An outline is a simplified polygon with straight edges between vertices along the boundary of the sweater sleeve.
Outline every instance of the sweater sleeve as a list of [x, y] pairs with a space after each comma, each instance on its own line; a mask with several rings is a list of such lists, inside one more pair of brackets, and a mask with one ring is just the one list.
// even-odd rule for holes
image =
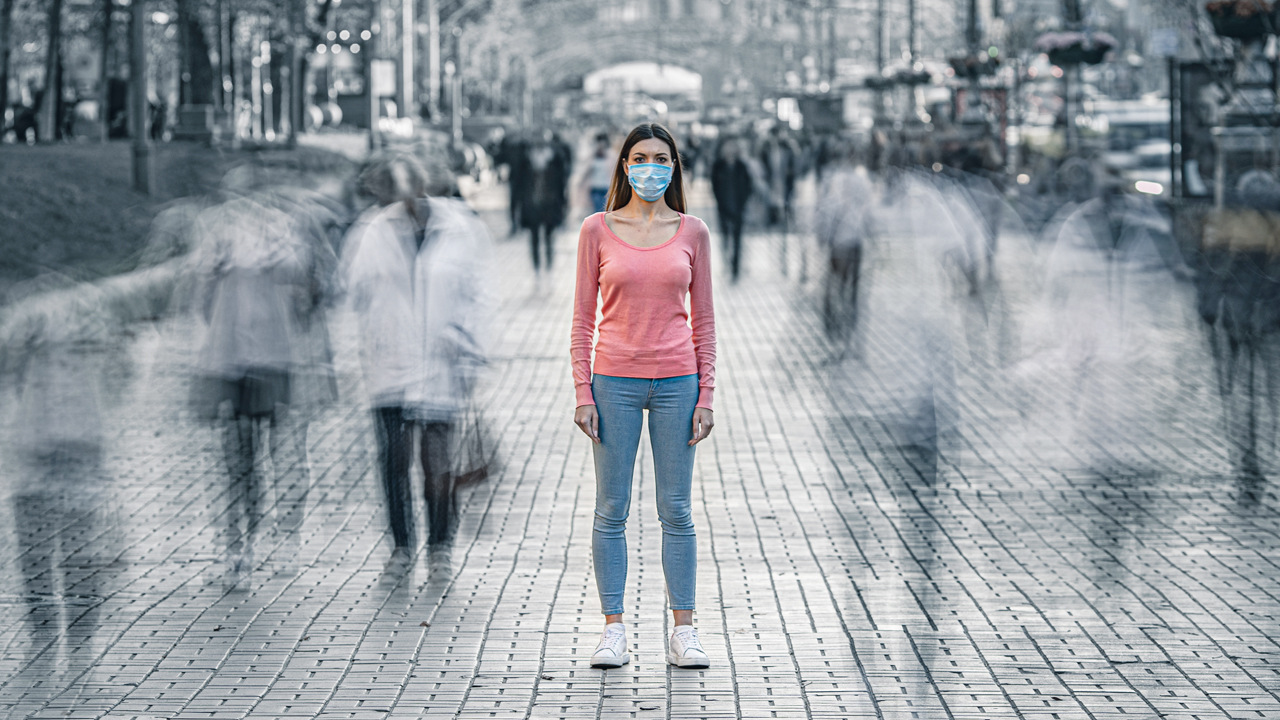
[[588, 229], [588, 224], [593, 221], [594, 215], [585, 220], [579, 236], [575, 294], [571, 335], [570, 353], [577, 406], [595, 405], [591, 387], [591, 352], [596, 327], [599, 287], [599, 251], [596, 237]]
[[710, 233], [703, 223], [698, 234], [693, 261], [690, 297], [691, 323], [695, 357], [698, 369], [699, 387], [699, 397], [697, 407], [711, 409], [715, 384], [716, 339], [712, 290], [712, 275], [710, 257]]

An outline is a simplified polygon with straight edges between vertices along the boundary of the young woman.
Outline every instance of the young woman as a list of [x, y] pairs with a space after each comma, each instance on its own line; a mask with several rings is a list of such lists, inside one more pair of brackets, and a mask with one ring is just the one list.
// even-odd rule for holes
[[[616, 165], [605, 212], [587, 217], [580, 232], [571, 352], [577, 403], [575, 422], [593, 441], [597, 486], [593, 535], [594, 568], [606, 626], [591, 662], [594, 667], [617, 667], [630, 662], [622, 610], [627, 568], [625, 532], [635, 460], [646, 409], [654, 463], [658, 513], [663, 530], [663, 565], [674, 628], [668, 647], [668, 662], [680, 667], [703, 668], [710, 664], [693, 624], [697, 546], [690, 508], [694, 446], [711, 433], [715, 351], [709, 232], [702, 220], [686, 214], [681, 165], [675, 140], [662, 125], [645, 122], [627, 136]], [[603, 301], [593, 368], [591, 356], [599, 298]]]

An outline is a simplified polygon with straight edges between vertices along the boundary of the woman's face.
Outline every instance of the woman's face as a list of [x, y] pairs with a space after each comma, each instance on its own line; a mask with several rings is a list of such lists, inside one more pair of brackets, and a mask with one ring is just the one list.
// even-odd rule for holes
[[665, 165], [672, 165], [673, 160], [670, 146], [665, 141], [655, 138], [650, 138], [637, 142], [631, 149], [627, 158], [627, 165], [649, 163]]

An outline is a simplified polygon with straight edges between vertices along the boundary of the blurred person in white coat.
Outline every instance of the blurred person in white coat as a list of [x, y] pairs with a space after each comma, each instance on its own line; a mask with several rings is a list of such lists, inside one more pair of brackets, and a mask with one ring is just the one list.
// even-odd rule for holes
[[382, 480], [389, 510], [394, 549], [388, 569], [392, 574], [407, 570], [413, 555], [414, 522], [409, 481], [415, 435], [419, 440], [433, 569], [445, 557], [454, 514], [454, 481], [449, 453], [457, 416], [465, 409], [479, 370], [485, 362], [485, 335], [491, 305], [485, 288], [484, 260], [491, 255], [490, 238], [482, 223], [460, 199], [426, 196], [447, 184], [447, 169], [440, 163], [429, 165], [430, 174], [407, 155], [392, 162], [391, 174], [405, 199], [382, 208], [349, 244], [350, 255], [344, 258], [348, 298], [359, 318], [366, 389], [372, 406]]

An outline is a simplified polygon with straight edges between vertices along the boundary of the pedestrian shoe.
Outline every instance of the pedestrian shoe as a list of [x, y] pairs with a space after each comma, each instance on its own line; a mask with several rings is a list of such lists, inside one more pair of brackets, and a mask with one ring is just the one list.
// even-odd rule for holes
[[675, 628], [670, 638], [668, 652], [668, 663], [683, 668], [709, 668], [709, 657], [702, 648], [696, 628], [690, 625], [682, 625]]
[[408, 573], [412, 566], [412, 553], [408, 547], [395, 547], [384, 568], [384, 577], [391, 578], [398, 578], [403, 576]]
[[236, 559], [230, 557], [218, 561], [209, 568], [205, 577], [205, 586], [221, 586], [225, 589], [232, 589], [240, 582], [241, 578], [237, 565]]
[[452, 576], [452, 556], [451, 549], [446, 546], [431, 549], [428, 556], [428, 576], [435, 578], [444, 578]]
[[606, 627], [597, 646], [591, 658], [591, 666], [598, 668], [615, 668], [629, 663], [630, 657], [627, 651], [626, 626], [622, 623], [609, 623]]

